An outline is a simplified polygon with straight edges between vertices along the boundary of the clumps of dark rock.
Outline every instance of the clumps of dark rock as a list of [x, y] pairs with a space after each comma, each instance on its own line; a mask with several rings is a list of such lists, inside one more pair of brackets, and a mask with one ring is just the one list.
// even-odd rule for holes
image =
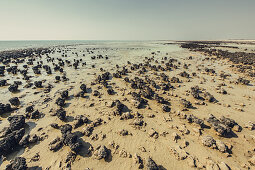
[[59, 106], [62, 107], [66, 106], [65, 105], [65, 99], [64, 99], [60, 97], [58, 98], [57, 99], [55, 103]]
[[101, 146], [98, 146], [95, 150], [93, 154], [96, 159], [99, 160], [103, 159], [107, 159], [107, 158], [109, 154], [109, 150], [103, 145], [99, 145]]
[[115, 92], [114, 91], [112, 88], [108, 88], [107, 91], [108, 94], [110, 95], [114, 95]]
[[100, 96], [100, 92], [96, 90], [93, 91], [93, 96]]
[[66, 90], [61, 93], [61, 98], [66, 99], [70, 96], [67, 95], [69, 94], [68, 90]]
[[108, 80], [110, 79], [110, 73], [108, 72], [103, 73], [102, 75], [98, 75], [98, 77], [96, 79], [96, 83], [101, 84], [105, 87], [107, 87], [108, 84], [107, 81]]
[[205, 72], [213, 74], [215, 74], [215, 70], [213, 69], [205, 68]]
[[25, 111], [27, 112], [25, 113], [30, 113], [34, 111], [34, 107], [32, 106], [28, 106], [29, 107], [26, 107]]
[[203, 98], [208, 101], [211, 102], [215, 102], [216, 100], [213, 95], [212, 96], [209, 92], [205, 92], [204, 94], [203, 92]]
[[81, 84], [80, 88], [82, 91], [82, 92], [86, 93], [87, 89], [85, 84]]
[[44, 116], [42, 115], [44, 114], [40, 113], [37, 109], [36, 111], [26, 113], [26, 118], [33, 119], [38, 119]]
[[122, 136], [126, 136], [130, 133], [126, 130], [124, 129], [121, 130], [117, 133]]
[[6, 104], [0, 103], [0, 115], [8, 112], [12, 111], [11, 105], [10, 104]]
[[181, 99], [181, 103], [183, 106], [183, 107], [187, 108], [191, 108], [192, 107], [192, 103], [191, 102], [186, 100], [187, 99]]
[[180, 81], [178, 77], [172, 77], [170, 80], [171, 83], [180, 83]]
[[232, 128], [235, 126], [239, 126], [233, 119], [227, 118], [223, 116], [219, 119], [217, 119], [214, 115], [210, 114], [208, 119], [207, 120], [208, 123], [213, 127], [216, 132], [217, 135], [225, 137], [233, 135], [232, 134]]
[[0, 87], [8, 85], [7, 84], [7, 80], [0, 80]]
[[115, 115], [116, 114], [117, 115], [121, 115], [124, 108], [126, 106], [119, 101], [120, 100], [115, 100], [112, 104], [111, 108], [112, 107], [116, 107]]
[[170, 88], [173, 88], [173, 85], [172, 87], [170, 83], [163, 83], [161, 86], [162, 90], [167, 91], [169, 91]]
[[18, 92], [18, 84], [12, 84], [14, 85], [10, 85], [8, 88], [9, 91], [13, 93], [16, 92]]
[[134, 127], [139, 129], [143, 127], [144, 126], [146, 126], [146, 124], [142, 118], [138, 118], [134, 119], [134, 121], [132, 123], [132, 124]]
[[134, 99], [133, 103], [136, 108], [140, 109], [142, 106], [147, 104], [149, 102], [141, 96], [141, 94], [134, 92], [131, 94]]
[[58, 81], [60, 81], [61, 76], [60, 78], [60, 76], [55, 76], [55, 80]]
[[250, 82], [250, 81], [245, 79], [241, 77], [237, 79], [236, 84], [248, 85]]
[[58, 151], [63, 145], [63, 141], [58, 137], [56, 138], [51, 142], [50, 141], [49, 148], [50, 150], [54, 152]]
[[38, 66], [36, 66], [32, 68], [34, 73], [37, 74], [41, 74], [41, 71], [40, 71]]
[[90, 136], [92, 133], [94, 129], [94, 127], [92, 126], [88, 126], [83, 129], [83, 134], [86, 136]]
[[60, 128], [58, 124], [57, 123], [54, 123], [50, 124], [51, 127], [55, 129], [59, 129]]
[[12, 104], [10, 105], [19, 106], [20, 105], [20, 101], [19, 101], [18, 97], [14, 97], [12, 98], [8, 101]]
[[63, 139], [63, 143], [68, 146], [69, 146], [72, 151], [77, 152], [79, 151], [82, 145], [81, 144], [79, 140], [79, 137], [75, 134], [70, 132], [66, 132], [68, 133], [62, 134]]
[[74, 124], [74, 128], [77, 128], [88, 122], [88, 118], [86, 116], [82, 115], [77, 115], [75, 118]]
[[10, 133], [9, 133], [6, 135], [5, 136], [1, 141], [0, 139], [0, 155], [5, 155], [10, 153], [17, 147], [19, 142], [24, 135], [25, 134], [25, 130], [26, 129], [22, 128], [19, 130], [15, 130]]
[[77, 154], [73, 152], [69, 152], [65, 160], [65, 163], [69, 164], [66, 166], [71, 166], [71, 164], [75, 161]]
[[25, 129], [23, 128], [25, 124], [25, 117], [22, 115], [17, 115], [13, 116], [9, 116], [8, 119], [10, 126], [4, 129], [4, 134], [2, 135], [3, 139], [1, 140], [0, 141], [0, 155], [5, 155], [10, 153], [19, 145], [19, 141], [21, 140], [25, 133]]
[[198, 118], [192, 114], [189, 115], [185, 118], [187, 119], [189, 123], [194, 123], [200, 126], [201, 127], [205, 126], [204, 125], [204, 121], [203, 120]]
[[16, 157], [15, 159], [11, 161], [11, 163], [6, 166], [6, 170], [26, 170], [28, 169], [26, 161], [27, 160], [23, 157]]
[[42, 81], [35, 81], [34, 83], [35, 87], [40, 88], [44, 87], [42, 85]]
[[179, 75], [182, 77], [190, 78], [189, 77], [191, 76], [185, 71], [181, 72]]
[[104, 121], [100, 118], [95, 119], [92, 123], [91, 126], [96, 127], [102, 124], [103, 122]]
[[9, 127], [11, 131], [18, 130], [22, 128], [23, 126], [24, 128], [25, 122], [25, 117], [22, 115], [16, 115], [14, 116], [9, 116], [7, 120], [9, 121], [10, 125], [10, 127]]
[[62, 108], [61, 108], [57, 110], [56, 113], [57, 117], [61, 120], [63, 121], [66, 120], [66, 111]]
[[82, 145], [77, 134], [71, 133], [72, 129], [72, 126], [68, 124], [61, 126], [61, 130], [63, 142], [64, 145], [69, 146], [71, 150], [77, 153], [81, 147]]
[[195, 87], [191, 87], [191, 95], [196, 99], [201, 99], [200, 94], [199, 96], [200, 90], [201, 89], [197, 86], [193, 86]]
[[227, 94], [227, 91], [225, 89], [221, 88], [219, 88], [221, 89], [217, 92], [223, 94]]
[[171, 108], [167, 105], [163, 105], [162, 108], [164, 112], [170, 112], [171, 110]]
[[28, 135], [30, 134], [23, 136], [23, 138], [19, 141], [19, 145], [25, 147], [26, 147], [30, 144], [36, 143], [39, 139], [39, 138], [36, 134], [32, 135]]
[[159, 170], [159, 168], [157, 164], [156, 164], [154, 160], [153, 161], [151, 157], [149, 157], [146, 161], [146, 166], [147, 170]]

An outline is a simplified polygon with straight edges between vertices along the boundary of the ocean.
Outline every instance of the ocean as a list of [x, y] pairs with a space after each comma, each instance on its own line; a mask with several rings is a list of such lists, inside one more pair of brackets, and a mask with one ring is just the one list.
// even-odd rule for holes
[[[23, 41], [0, 41], [0, 51], [10, 50], [17, 49], [32, 48], [47, 47], [63, 45], [80, 45], [78, 44], [86, 45], [101, 44], [117, 42], [119, 43], [132, 42], [133, 41], [125, 41], [111, 40], [27, 40]], [[133, 42], [142, 42], [140, 41], [134, 41]]]

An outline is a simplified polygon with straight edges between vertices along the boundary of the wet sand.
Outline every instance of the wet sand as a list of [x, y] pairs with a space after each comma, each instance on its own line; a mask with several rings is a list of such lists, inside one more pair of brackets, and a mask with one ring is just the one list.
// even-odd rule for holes
[[[7, 84], [0, 88], [0, 103], [8, 104], [11, 98], [18, 97], [20, 104], [11, 105], [12, 109], [1, 113], [0, 130], [2, 130], [0, 141], [0, 149], [7, 137], [24, 127], [24, 131], [6, 153], [2, 152], [0, 169], [5, 169], [6, 165], [13, 166], [10, 161], [16, 158], [15, 163], [36, 169], [171, 169], [253, 169], [255, 164], [255, 138], [254, 131], [255, 125], [254, 106], [255, 96], [254, 77], [248, 76], [245, 72], [241, 73], [228, 58], [222, 58], [214, 55], [208, 56], [205, 50], [191, 50], [187, 48], [180, 48], [178, 44], [168, 44], [164, 42], [149, 42], [140, 42], [110, 43], [87, 45], [62, 46], [49, 48], [50, 52], [30, 55], [24, 58], [22, 63], [0, 62], [0, 66], [17, 66], [17, 73], [8, 73], [6, 69], [0, 80], [7, 80]], [[232, 43], [226, 43], [214, 48], [244, 52], [247, 47], [250, 53], [255, 50], [255, 45]], [[17, 128], [13, 128], [12, 121], [8, 118], [17, 115], [23, 115], [26, 121]], [[17, 92], [10, 92], [9, 88], [15, 81], [21, 81]], [[47, 74], [44, 64], [51, 68], [52, 74]], [[35, 74], [32, 68], [38, 66], [35, 70], [39, 70], [41, 74]], [[26, 159], [26, 163], [22, 162], [16, 157], [22, 157]], [[42, 87], [33, 83], [37, 81], [42, 81]], [[33, 106], [33, 112], [27, 110], [27, 106]], [[238, 49], [225, 47], [226, 45], [239, 47]], [[27, 74], [21, 74], [20, 70], [27, 70]], [[28, 81], [23, 79], [27, 76], [31, 76]], [[56, 76], [60, 76], [60, 80], [56, 81]], [[32, 87], [23, 87], [30, 83]], [[5, 127], [12, 129], [8, 133]], [[28, 60], [32, 61], [31, 65], [27, 64]], [[253, 65], [248, 69], [254, 71]], [[31, 114], [38, 110], [35, 116]]]

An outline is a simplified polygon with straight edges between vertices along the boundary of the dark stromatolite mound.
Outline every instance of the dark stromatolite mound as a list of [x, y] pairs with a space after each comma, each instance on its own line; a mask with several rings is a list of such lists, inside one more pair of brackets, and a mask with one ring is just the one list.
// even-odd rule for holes
[[25, 133], [25, 129], [23, 128], [21, 128], [21, 129], [13, 131], [7, 135], [1, 140], [0, 141], [0, 156], [3, 155], [4, 155], [11, 153], [18, 145], [19, 147], [19, 141], [21, 140]]
[[79, 151], [82, 145], [81, 144], [79, 140], [79, 138], [76, 134], [68, 132], [67, 133], [62, 135], [63, 137], [63, 143], [68, 146], [69, 146], [72, 151], [77, 152]]
[[66, 111], [62, 108], [61, 108], [57, 110], [56, 113], [57, 117], [61, 120], [64, 121], [66, 118]]
[[18, 84], [12, 84], [14, 85], [10, 85], [8, 88], [9, 91], [13, 93], [16, 92], [18, 92]]
[[34, 84], [37, 88], [42, 88], [43, 86], [42, 85], [42, 81], [35, 81]]
[[64, 99], [66, 99], [70, 96], [67, 95], [69, 94], [68, 90], [66, 90], [61, 93], [61, 97]]
[[86, 85], [85, 84], [81, 84], [80, 89], [84, 92], [88, 91], [87, 90]]
[[26, 159], [22, 157], [17, 157], [13, 160], [12, 160], [10, 164], [6, 166], [6, 170], [27, 170], [27, 166]]
[[18, 98], [19, 97], [14, 97], [9, 100], [9, 101], [12, 105], [17, 106], [21, 105], [20, 104], [20, 102]]
[[107, 91], [108, 94], [110, 95], [114, 95], [114, 90], [112, 88], [108, 88]]
[[241, 78], [238, 78], [236, 82], [238, 84], [247, 85], [251, 82], [250, 81], [240, 77]]
[[8, 85], [7, 84], [7, 80], [0, 80], [0, 87]]
[[11, 105], [10, 104], [6, 104], [0, 103], [0, 115], [8, 112], [12, 111]]
[[78, 152], [82, 145], [78, 136], [70, 131], [72, 131], [72, 126], [68, 124], [66, 124], [60, 127], [61, 131], [63, 140], [63, 144], [64, 144], [70, 147], [72, 151], [77, 152]]
[[83, 124], [88, 122], [88, 118], [86, 116], [82, 115], [77, 115], [75, 118], [74, 124], [74, 128], [77, 128], [83, 125]]
[[216, 100], [213, 95], [212, 96], [209, 92], [205, 92], [204, 94], [203, 92], [203, 98], [208, 101], [211, 102], [215, 102]]
[[43, 115], [42, 113], [41, 113], [37, 110], [32, 112], [26, 113], [26, 118], [34, 119], [38, 119], [44, 116]]
[[200, 88], [197, 86], [193, 86], [195, 87], [191, 87], [191, 95], [196, 99], [201, 99], [200, 92]]
[[167, 105], [163, 105], [162, 108], [164, 112], [170, 112], [171, 108]]
[[146, 162], [146, 166], [147, 170], [159, 170], [159, 168], [157, 164], [156, 164], [154, 160], [153, 161], [151, 157], [149, 157]]
[[204, 121], [203, 120], [198, 118], [195, 116], [191, 114], [192, 115], [189, 115], [185, 118], [187, 119], [189, 123], [194, 123], [200, 126], [201, 127], [205, 126], [204, 125]]
[[18, 130], [23, 127], [24, 127], [25, 123], [25, 117], [22, 115], [17, 115], [13, 116], [9, 116], [8, 119], [8, 120], [10, 124], [10, 128], [12, 131], [17, 130]]
[[65, 99], [64, 99], [60, 97], [58, 98], [57, 99], [55, 103], [59, 106], [61, 107], [65, 106]]
[[232, 128], [236, 125], [240, 126], [232, 119], [228, 118], [227, 118], [223, 116], [219, 119], [217, 119], [214, 115], [210, 114], [208, 119], [207, 120], [208, 123], [213, 127], [216, 132], [217, 135], [225, 137], [232, 135]]
[[181, 103], [183, 106], [183, 107], [187, 108], [191, 108], [192, 106], [191, 102], [186, 100], [187, 99], [181, 99]]
[[180, 75], [182, 77], [189, 78], [191, 76], [185, 71], [183, 72], [181, 72]]
[[30, 113], [34, 111], [34, 110], [33, 106], [30, 106], [26, 107], [25, 111], [26, 109], [26, 113]]

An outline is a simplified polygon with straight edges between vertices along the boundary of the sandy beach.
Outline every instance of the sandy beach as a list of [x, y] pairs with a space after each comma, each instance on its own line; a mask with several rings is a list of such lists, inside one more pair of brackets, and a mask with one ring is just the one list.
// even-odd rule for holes
[[147, 41], [107, 42], [91, 44], [60, 45], [47, 48], [35, 48], [5, 51], [0, 51], [0, 169], [14, 169], [20, 167], [36, 170], [81, 169], [99, 170], [104, 169], [120, 170], [147, 169], [151, 170], [158, 169], [195, 169], [220, 170], [255, 169], [255, 89], [254, 85], [255, 69], [255, 41], [240, 41], [186, 41]]

